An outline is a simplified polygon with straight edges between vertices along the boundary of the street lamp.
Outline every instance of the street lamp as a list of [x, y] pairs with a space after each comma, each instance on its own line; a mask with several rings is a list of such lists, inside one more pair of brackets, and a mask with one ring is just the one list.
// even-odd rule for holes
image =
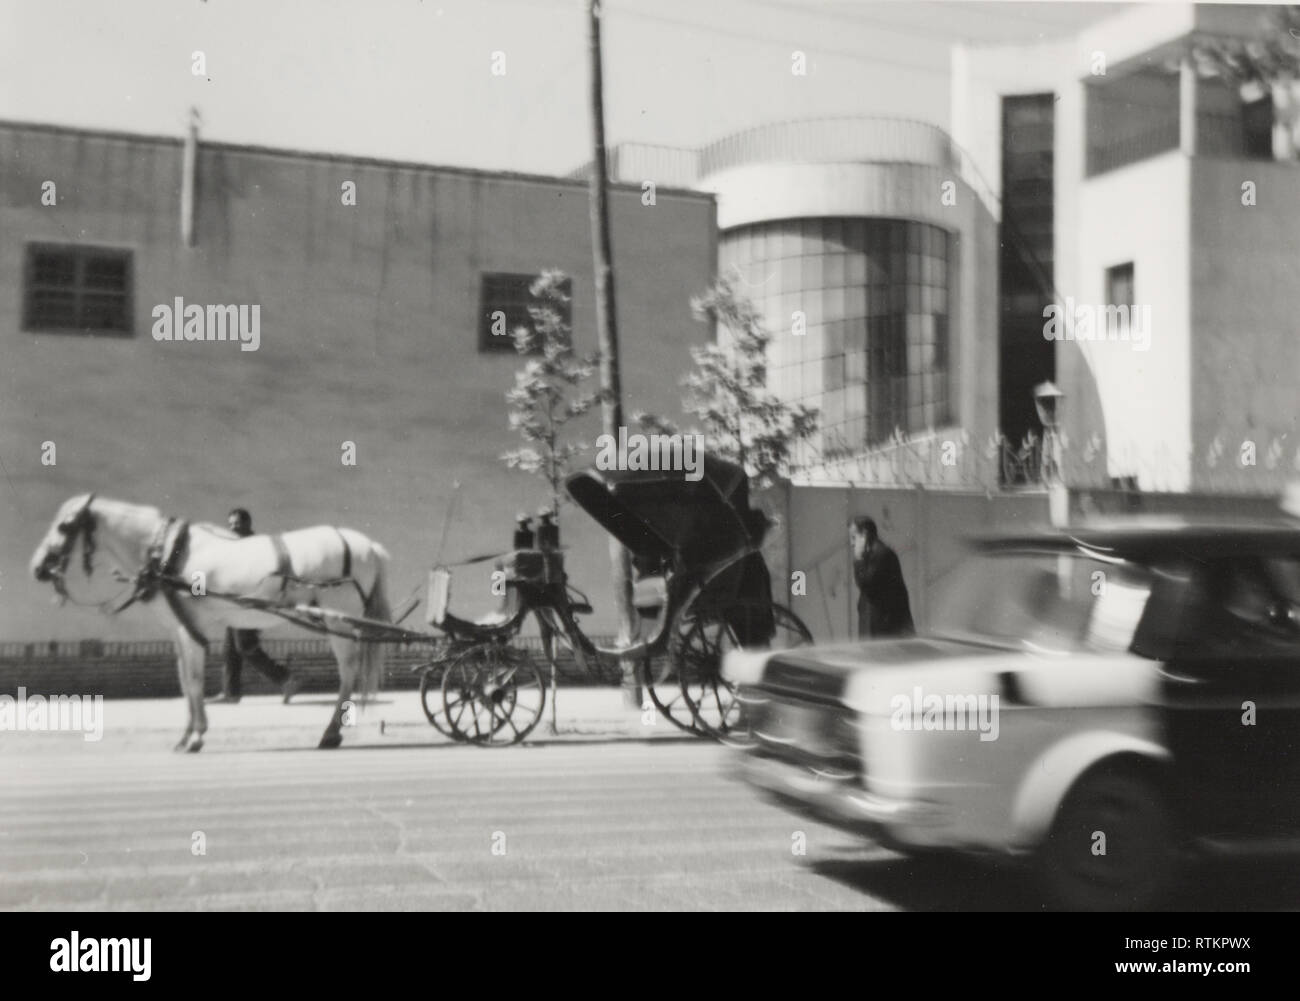
[[1054, 524], [1063, 525], [1068, 522], [1068, 495], [1061, 474], [1059, 429], [1063, 414], [1065, 394], [1050, 380], [1037, 385], [1034, 390], [1034, 400], [1039, 419], [1044, 429], [1040, 467], [1041, 480], [1049, 492], [1049, 505], [1051, 520]]
[[1066, 394], [1050, 381], [1046, 381], [1037, 385], [1034, 390], [1035, 404], [1039, 418], [1046, 432], [1054, 432], [1058, 426]]

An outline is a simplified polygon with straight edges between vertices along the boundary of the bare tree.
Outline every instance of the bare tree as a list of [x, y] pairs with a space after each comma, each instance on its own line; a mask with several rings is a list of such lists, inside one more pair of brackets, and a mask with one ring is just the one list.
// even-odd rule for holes
[[1275, 123], [1285, 130], [1292, 157], [1300, 147], [1300, 6], [1275, 6], [1260, 17], [1260, 33], [1254, 38], [1234, 38], [1218, 36], [1197, 36], [1193, 41], [1189, 55], [1198, 76], [1221, 79], [1238, 90], [1243, 96], [1269, 94], [1272, 99]]
[[1193, 43], [1191, 54], [1194, 63], [1201, 75], [1222, 77], [1235, 84], [1257, 83], [1267, 85], [1300, 79], [1300, 6], [1278, 6], [1269, 9], [1261, 18], [1260, 34], [1253, 38], [1234, 38], [1218, 36], [1198, 36]]
[[[761, 315], [752, 302], [738, 291], [734, 274], [719, 277], [704, 294], [691, 300], [696, 319], [714, 324], [719, 336], [715, 343], [690, 349], [696, 368], [682, 378], [684, 410], [700, 420], [701, 430], [710, 453], [743, 465], [756, 486], [765, 486], [787, 472], [794, 447], [817, 431], [819, 412], [802, 404], [786, 402], [767, 390], [767, 350], [773, 336], [765, 329]], [[677, 429], [666, 418], [643, 412], [636, 417], [646, 430], [677, 433]]]
[[561, 271], [544, 271], [529, 289], [537, 304], [528, 308], [534, 325], [514, 331], [515, 347], [522, 355], [540, 350], [540, 355], [533, 357], [516, 374], [514, 387], [506, 393], [510, 427], [519, 433], [526, 444], [501, 456], [509, 466], [541, 477], [546, 482], [557, 519], [563, 498], [563, 483], [573, 457], [590, 447], [584, 442], [566, 438], [566, 425], [589, 412], [600, 401], [600, 393], [584, 390], [583, 385], [594, 375], [598, 361], [596, 354], [580, 356], [574, 351], [569, 313], [568, 279]]

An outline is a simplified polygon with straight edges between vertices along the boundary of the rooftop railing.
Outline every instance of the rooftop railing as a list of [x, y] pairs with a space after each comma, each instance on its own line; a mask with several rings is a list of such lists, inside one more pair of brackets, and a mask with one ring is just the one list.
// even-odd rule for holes
[[[698, 185], [704, 178], [732, 168], [761, 163], [903, 163], [930, 166], [955, 173], [977, 196], [996, 220], [1002, 216], [997, 196], [966, 154], [941, 128], [921, 121], [885, 117], [844, 117], [773, 123], [736, 133], [694, 150], [637, 144], [621, 144], [607, 152], [607, 164], [611, 180], [632, 184], [651, 179], [661, 184], [685, 187]], [[570, 173], [571, 178], [585, 178], [590, 174], [590, 162]]]

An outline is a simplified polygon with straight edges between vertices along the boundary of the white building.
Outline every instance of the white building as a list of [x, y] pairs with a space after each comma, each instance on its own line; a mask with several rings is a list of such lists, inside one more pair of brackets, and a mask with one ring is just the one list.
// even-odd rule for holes
[[923, 482], [950, 486], [997, 481], [996, 464], [980, 456], [980, 445], [995, 432], [997, 420], [997, 353], [991, 340], [997, 321], [997, 204], [945, 132], [927, 123], [889, 118], [808, 120], [760, 126], [691, 151], [629, 145], [614, 151], [611, 174], [626, 183], [650, 179], [709, 192], [717, 198], [719, 271], [740, 270], [743, 292], [759, 306], [772, 337], [768, 387], [785, 398], [819, 410], [822, 428], [796, 456], [802, 479], [886, 483]]
[[[1163, 4], [1127, 11], [1063, 41], [1029, 46], [958, 48], [953, 53], [952, 134], [992, 186], [1003, 209], [1003, 252], [1000, 343], [1003, 423], [1027, 425], [1029, 389], [1042, 379], [1054, 379], [1065, 392], [1066, 476], [1077, 482], [1124, 477], [1145, 490], [1219, 490], [1272, 492], [1300, 468], [1300, 437], [1296, 401], [1300, 385], [1300, 178], [1291, 128], [1275, 122], [1275, 108], [1294, 107], [1290, 92], [1242, 91], [1216, 78], [1198, 78], [1188, 54], [1193, 41], [1204, 36], [1258, 36], [1267, 7]], [[1088, 308], [1142, 306], [1129, 327], [1096, 325], [1086, 341]], [[1068, 314], [1064, 341], [1046, 340], [1044, 307], [1055, 302]]]

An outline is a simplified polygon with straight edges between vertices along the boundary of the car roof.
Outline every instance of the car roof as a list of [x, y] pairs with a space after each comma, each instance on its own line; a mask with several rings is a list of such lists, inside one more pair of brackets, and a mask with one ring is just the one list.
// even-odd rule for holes
[[987, 534], [970, 539], [975, 547], [990, 552], [1019, 550], [1066, 551], [1083, 549], [1115, 557], [1139, 560], [1179, 555], [1205, 557], [1259, 554], [1264, 555], [1286, 552], [1300, 554], [1300, 520], [1279, 517], [1275, 520], [1187, 520], [1174, 517], [1133, 517], [1113, 520], [1091, 520], [1068, 526]]

